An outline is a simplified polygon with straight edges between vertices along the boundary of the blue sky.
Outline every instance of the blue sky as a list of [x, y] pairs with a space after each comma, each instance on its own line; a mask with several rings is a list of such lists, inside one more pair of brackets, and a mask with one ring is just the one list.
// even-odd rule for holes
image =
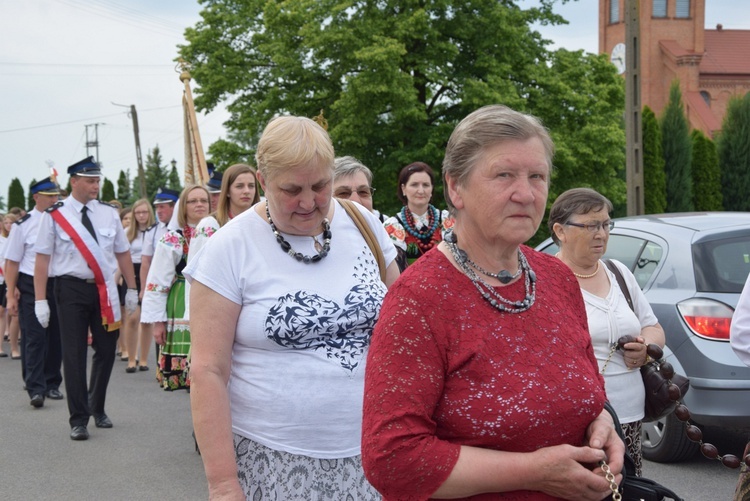
[[[18, 177], [26, 190], [31, 180], [49, 176], [48, 161], [53, 162], [61, 176], [61, 184], [67, 183], [66, 167], [87, 155], [85, 125], [89, 125], [89, 142], [94, 140], [94, 124], [98, 124], [99, 155], [106, 176], [115, 183], [121, 169], [135, 175], [137, 166], [132, 123], [126, 108], [117, 105], [135, 105], [138, 113], [141, 148], [144, 162], [148, 151], [158, 144], [165, 162], [176, 159], [180, 170], [183, 164], [182, 86], [173, 62], [185, 28], [199, 21], [200, 6], [196, 0], [39, 0], [19, 1], [3, 0], [0, 21], [0, 159], [0, 195], [7, 200], [7, 189], [12, 177]], [[568, 26], [538, 29], [558, 47], [598, 51], [597, 22], [598, 0], [580, 0], [558, 5], [556, 10], [571, 22]], [[707, 0], [706, 26], [712, 28], [719, 22], [727, 29], [750, 29], [747, 0]], [[223, 123], [229, 115], [221, 108], [199, 117], [199, 126], [205, 147], [224, 135]], [[524, 0], [529, 5], [536, 0]]]

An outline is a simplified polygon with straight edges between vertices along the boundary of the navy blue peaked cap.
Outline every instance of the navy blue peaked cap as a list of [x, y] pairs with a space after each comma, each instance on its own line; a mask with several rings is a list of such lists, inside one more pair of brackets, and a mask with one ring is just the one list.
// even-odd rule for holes
[[66, 172], [71, 176], [97, 177], [101, 175], [101, 169], [98, 163], [95, 161], [93, 156], [90, 156], [68, 167]]

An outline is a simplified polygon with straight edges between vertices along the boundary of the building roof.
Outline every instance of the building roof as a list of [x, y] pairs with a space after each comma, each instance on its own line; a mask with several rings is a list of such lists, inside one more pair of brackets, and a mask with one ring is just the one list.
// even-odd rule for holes
[[693, 112], [698, 117], [705, 127], [710, 133], [712, 135], [717, 131], [721, 129], [720, 121], [715, 117], [699, 92], [693, 91], [687, 91], [684, 96], [684, 100], [688, 110]]
[[750, 30], [724, 30], [720, 25], [714, 30], [705, 30], [704, 46], [705, 51], [699, 67], [699, 74], [728, 75], [750, 75], [750, 56]]

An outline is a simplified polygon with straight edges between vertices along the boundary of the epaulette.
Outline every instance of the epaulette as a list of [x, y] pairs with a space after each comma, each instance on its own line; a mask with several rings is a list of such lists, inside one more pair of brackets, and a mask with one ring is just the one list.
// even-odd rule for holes
[[149, 231], [155, 228], [160, 223], [156, 223], [152, 224], [152, 225], [148, 227], [146, 231]]
[[96, 200], [101, 204], [110, 207], [114, 209], [119, 210], [120, 208], [115, 205], [100, 200]]
[[15, 224], [20, 225], [31, 217], [31, 215], [32, 214], [28, 213], [21, 218], [15, 221]]
[[63, 206], [63, 202], [61, 201], [59, 201], [47, 209], [46, 208], [45, 212], [49, 213], [53, 212]]

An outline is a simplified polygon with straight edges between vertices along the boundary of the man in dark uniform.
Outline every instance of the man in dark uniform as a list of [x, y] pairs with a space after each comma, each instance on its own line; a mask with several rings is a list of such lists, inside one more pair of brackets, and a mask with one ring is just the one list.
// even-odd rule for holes
[[[35, 315], [34, 271], [36, 254], [33, 249], [36, 241], [38, 227], [45, 210], [55, 204], [58, 199], [59, 187], [53, 178], [48, 177], [30, 187], [30, 191], [35, 202], [35, 207], [13, 225], [7, 243], [5, 256], [6, 262], [5, 267], [8, 311], [14, 315], [18, 314], [22, 333], [21, 348], [24, 381], [33, 407], [38, 408], [43, 406], [45, 397], [57, 400], [64, 398], [59, 388], [62, 381], [60, 336], [54, 300], [51, 304], [49, 325], [45, 328], [38, 321]], [[53, 288], [54, 281], [51, 276], [47, 285], [47, 296], [54, 299]], [[16, 297], [16, 288], [20, 293], [20, 302]]]
[[[111, 205], [98, 201], [101, 169], [91, 156], [69, 167], [71, 194], [65, 201], [57, 203], [47, 210], [41, 219], [35, 249], [37, 253], [34, 278], [36, 297], [35, 312], [40, 324], [45, 327], [49, 320], [50, 308], [45, 294], [49, 274], [56, 277], [54, 290], [61, 334], [65, 385], [70, 416], [71, 440], [86, 440], [89, 436], [87, 425], [92, 414], [97, 428], [111, 428], [113, 424], [105, 412], [106, 391], [114, 362], [120, 323], [120, 308], [114, 277], [118, 265], [128, 287], [124, 306], [129, 313], [135, 311], [138, 299], [128, 241], [121, 224], [117, 210]], [[89, 387], [86, 380], [87, 352], [87, 339], [89, 328], [92, 335], [93, 360]]]
[[211, 204], [210, 211], [216, 211], [218, 207], [219, 197], [220, 199], [221, 188], [223, 176], [223, 173], [216, 170], [213, 170], [210, 174], [206, 187], [209, 192], [211, 200]]

